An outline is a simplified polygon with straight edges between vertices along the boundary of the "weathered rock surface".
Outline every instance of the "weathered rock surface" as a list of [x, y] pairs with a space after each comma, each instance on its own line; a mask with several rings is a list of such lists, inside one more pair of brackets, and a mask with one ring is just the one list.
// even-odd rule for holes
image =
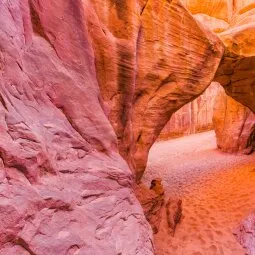
[[250, 1], [237, 1], [235, 11], [231, 21], [229, 29], [219, 34], [219, 36], [226, 48], [226, 50], [218, 71], [216, 75], [216, 79], [225, 89], [228, 95], [232, 97], [255, 112], [255, 102], [254, 98], [255, 94], [255, 45], [254, 41], [255, 31], [255, 6], [254, 1]]
[[[130, 1], [96, 0], [87, 1], [77, 0], [11, 0], [0, 1], [0, 182], [0, 254], [30, 254], [43, 255], [70, 254], [82, 255], [99, 254], [148, 255], [153, 254], [152, 233], [133, 191], [134, 182], [130, 167], [139, 182], [145, 168], [149, 150], [172, 114], [184, 105], [199, 96], [211, 83], [223, 55], [224, 47], [219, 38], [199, 23], [178, 1], [134, 0]], [[228, 71], [229, 65], [227, 56], [222, 62], [217, 77], [228, 76], [232, 83], [222, 83], [232, 96], [243, 102], [253, 110], [253, 83], [234, 91], [228, 90], [239, 85], [235, 81], [248, 74], [252, 77], [253, 60], [247, 65], [246, 61], [253, 57], [252, 52], [243, 57], [232, 51], [230, 63], [234, 73]], [[233, 78], [238, 72], [238, 79]]]
[[212, 83], [202, 95], [198, 98], [182, 107], [181, 109], [174, 113], [169, 121], [161, 132], [159, 138], [164, 139], [173, 137], [177, 137], [196, 133], [211, 130], [213, 129], [213, 108], [216, 96], [217, 96], [218, 92], [222, 89], [220, 85], [216, 83]]
[[214, 125], [214, 129], [216, 133], [217, 141], [218, 146], [222, 151], [230, 153], [243, 153], [248, 154], [252, 152], [255, 148], [255, 114], [248, 108], [226, 95], [223, 89], [216, 98], [214, 109], [214, 115], [213, 119]]
[[242, 246], [247, 250], [247, 254], [250, 255], [255, 255], [255, 214], [253, 213], [252, 213], [244, 220], [243, 221], [239, 227], [235, 230], [234, 234]]
[[162, 218], [162, 214], [164, 206], [164, 194], [163, 189], [161, 184], [157, 184], [158, 188], [156, 188], [156, 190], [152, 188], [148, 189], [144, 184], [138, 184], [140, 185], [136, 185], [135, 190], [136, 195], [142, 206], [145, 215], [152, 228], [154, 234], [155, 234], [159, 231], [160, 225]]
[[146, 217], [152, 228], [154, 234], [157, 234], [160, 230], [166, 231], [173, 236], [175, 232], [177, 225], [180, 223], [182, 215], [182, 200], [178, 198], [171, 198], [171, 197], [166, 200], [165, 195], [164, 189], [160, 178], [151, 181], [150, 190], [143, 184], [136, 185], [135, 190], [136, 195], [142, 206]]
[[255, 102], [254, 98], [255, 94], [255, 57], [245, 57], [241, 55], [237, 55], [227, 50], [222, 61], [218, 71], [217, 70], [216, 79], [224, 88], [227, 94], [236, 100], [249, 108], [255, 113]]
[[[138, 180], [140, 180], [146, 165], [149, 149], [155, 141], [172, 114], [184, 105], [199, 96], [209, 86], [220, 61], [223, 51], [223, 45], [215, 35], [198, 24], [186, 9], [182, 7], [179, 1], [156, 1], [152, 0], [147, 2], [123, 1], [114, 4], [110, 1], [93, 1], [97, 12], [90, 14], [90, 32], [95, 50], [97, 76], [108, 116], [117, 135], [121, 155], [128, 161], [130, 166], [136, 174]], [[109, 12], [110, 6], [114, 6], [113, 11]], [[95, 18], [97, 13], [100, 19]]]
[[174, 198], [176, 199], [170, 198], [169, 198], [167, 203], [166, 204], [166, 217], [170, 234], [173, 235], [175, 233], [177, 225], [180, 223], [182, 215], [182, 200], [180, 199]]
[[[243, 151], [248, 152], [252, 148], [249, 138], [253, 136], [255, 121], [251, 112], [241, 105], [247, 106], [255, 113], [255, 46], [254, 42], [255, 22], [255, 4], [253, 0], [233, 1], [224, 0], [210, 1], [205, 1], [187, 0], [183, 0], [184, 5], [190, 10], [196, 19], [207, 27], [212, 31], [216, 33], [225, 45], [225, 53], [215, 77], [215, 80], [219, 82], [224, 88], [228, 95], [240, 103], [236, 103], [230, 98], [224, 100], [223, 92], [219, 96], [214, 117], [214, 123], [219, 147], [228, 152], [232, 152]], [[247, 150], [243, 150], [247, 147], [251, 148]], [[228, 110], [224, 107], [228, 105]]]
[[47, 255], [74, 254], [78, 255], [105, 254], [153, 254], [151, 231], [132, 189], [133, 177], [126, 163], [120, 156], [117, 149], [117, 140], [113, 130], [105, 114], [94, 67], [94, 55], [89, 39], [85, 15], [80, 1], [62, 0], [55, 1], [45, 0], [34, 1], [15, 0], [0, 2], [0, 156], [0, 255], [25, 254]]
[[255, 31], [255, 4], [253, 0], [242, 0], [238, 1], [220, 0], [213, 1], [207, 0], [202, 2], [197, 0], [182, 0], [185, 7], [189, 9], [196, 19], [212, 31], [216, 33], [224, 44], [226, 48], [224, 56], [216, 76], [216, 81], [220, 82], [225, 89], [228, 95], [250, 108], [254, 113], [255, 107], [254, 99], [255, 93], [255, 87], [254, 74], [255, 66], [254, 62], [255, 52], [255, 45], [254, 41]]

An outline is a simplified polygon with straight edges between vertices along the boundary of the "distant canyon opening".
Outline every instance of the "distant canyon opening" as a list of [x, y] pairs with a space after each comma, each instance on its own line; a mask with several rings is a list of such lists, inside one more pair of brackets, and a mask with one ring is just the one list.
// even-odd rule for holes
[[[159, 230], [155, 235], [156, 254], [163, 255], [173, 254], [178, 255], [215, 255], [219, 254], [232, 255], [245, 255], [246, 251], [237, 240], [235, 234], [242, 220], [255, 210], [255, 165], [254, 142], [254, 114], [248, 109], [227, 96], [220, 85], [213, 82], [206, 91], [198, 98], [185, 106], [175, 113], [160, 134], [159, 138], [150, 150], [147, 167], [142, 180], [149, 188], [152, 180], [161, 180], [164, 188], [165, 205], [168, 200], [175, 201], [182, 200], [182, 217], [177, 226], [174, 234], [169, 232], [167, 214], [162, 210], [161, 215], [162, 219], [160, 223]], [[236, 107], [235, 115], [230, 117], [232, 106]], [[217, 133], [220, 128], [221, 134], [225, 134], [223, 140]], [[234, 134], [239, 132], [239, 137]], [[240, 135], [243, 131], [247, 134]], [[242, 124], [242, 128], [237, 126]], [[225, 144], [221, 144], [224, 139]]]

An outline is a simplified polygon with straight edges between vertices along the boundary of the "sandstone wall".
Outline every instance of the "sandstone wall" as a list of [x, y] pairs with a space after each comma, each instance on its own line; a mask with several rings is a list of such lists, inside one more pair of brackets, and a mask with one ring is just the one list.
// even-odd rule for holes
[[[113, 3], [112, 1], [92, 1], [95, 8], [95, 13], [89, 12], [90, 33], [93, 43], [96, 56], [96, 67], [98, 80], [107, 115], [117, 135], [120, 153], [128, 161], [139, 181], [145, 169], [149, 150], [172, 114], [187, 103], [193, 100], [205, 91], [211, 82], [219, 64], [223, 51], [223, 45], [215, 35], [198, 23], [184, 7], [177, 1], [157, 1], [151, 0], [146, 2], [133, 0]], [[84, 2], [85, 10], [90, 8], [88, 2]], [[111, 12], [107, 11], [111, 8]]]
[[126, 163], [118, 153], [116, 137], [112, 127], [105, 114], [96, 75], [93, 50], [89, 38], [87, 20], [80, 1], [64, 0], [53, 1], [49, 0], [30, 1], [22, 0], [0, 1], [0, 251], [0, 255], [29, 254], [46, 255], [78, 254], [82, 255], [119, 254], [153, 254], [152, 233], [133, 191], [133, 177]]
[[204, 93], [198, 98], [193, 101], [194, 102], [189, 103], [173, 114], [170, 120], [166, 125], [162, 131], [159, 138], [163, 139], [175, 137], [192, 134], [213, 129], [213, 114], [214, 104], [216, 96], [220, 90], [220, 85], [216, 83], [212, 83]]
[[[249, 23], [253, 18], [249, 10], [244, 12], [246, 22], [244, 27], [237, 22], [227, 34], [220, 35], [221, 40], [211, 31], [193, 17], [178, 0], [133, 0], [129, 1], [101, 0], [11, 0], [1, 0], [0, 5], [0, 177], [0, 255], [29, 254], [45, 255], [74, 254], [83, 255], [98, 254], [149, 255], [154, 253], [151, 230], [133, 191], [134, 175], [139, 182], [145, 168], [149, 150], [174, 112], [203, 93], [214, 78], [216, 72], [227, 92], [254, 111], [254, 54], [252, 40], [253, 25]], [[224, 47], [222, 40], [228, 49], [222, 61]]]
[[239, 103], [231, 97], [227, 96], [224, 90], [222, 89], [217, 96], [214, 107], [213, 123], [216, 134], [218, 147], [224, 152], [233, 153], [241, 153], [248, 154], [252, 152], [255, 148], [255, 115], [250, 109]]

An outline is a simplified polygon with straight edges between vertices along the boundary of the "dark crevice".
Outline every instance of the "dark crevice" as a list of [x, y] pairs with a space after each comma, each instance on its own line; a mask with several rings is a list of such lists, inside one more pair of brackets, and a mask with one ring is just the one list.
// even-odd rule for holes
[[142, 132], [141, 132], [138, 137], [137, 139], [137, 143], [139, 143], [142, 137]]
[[163, 86], [168, 84], [172, 82], [176, 82], [176, 78], [174, 74], [173, 73], [169, 74], [164, 80], [162, 80], [157, 89], [156, 92], [162, 88]]
[[23, 239], [19, 237], [15, 242], [15, 244], [19, 245], [20, 246], [24, 249], [31, 255], [36, 255], [36, 253], [35, 253], [30, 249], [28, 244]]
[[251, 147], [252, 151], [251, 149], [251, 154], [255, 149], [255, 129], [251, 134], [249, 138], [247, 143], [247, 147]]
[[6, 103], [4, 99], [0, 93], [0, 101], [6, 110], [8, 110]]
[[103, 27], [102, 30], [102, 31], [106, 36], [106, 31]]
[[[58, 53], [54, 45], [51, 41], [47, 34], [46, 35], [45, 30], [41, 22], [41, 20], [31, 0], [29, 2], [30, 9], [31, 21], [33, 29], [33, 32], [37, 35], [41, 37], [47, 41], [51, 46], [54, 50], [57, 56], [59, 57]], [[47, 32], [52, 38], [56, 39], [56, 37], [49, 31]]]
[[31, 21], [34, 33], [38, 35], [43, 38], [51, 44], [51, 43], [48, 37], [45, 33], [43, 26], [42, 26], [40, 18], [31, 1], [31, 0], [29, 2], [30, 9]]
[[21, 71], [23, 71], [23, 69], [21, 65], [17, 60], [16, 62]]

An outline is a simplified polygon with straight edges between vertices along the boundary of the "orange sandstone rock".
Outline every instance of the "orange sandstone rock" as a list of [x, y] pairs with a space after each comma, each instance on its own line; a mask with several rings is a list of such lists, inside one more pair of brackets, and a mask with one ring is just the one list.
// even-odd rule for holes
[[218, 95], [215, 102], [214, 111], [214, 115], [213, 119], [217, 140], [218, 147], [225, 152], [234, 153], [238, 152], [248, 154], [252, 152], [255, 148], [255, 137], [253, 137], [255, 132], [255, 115], [250, 109], [239, 103], [230, 97], [226, 95], [223, 89]]

